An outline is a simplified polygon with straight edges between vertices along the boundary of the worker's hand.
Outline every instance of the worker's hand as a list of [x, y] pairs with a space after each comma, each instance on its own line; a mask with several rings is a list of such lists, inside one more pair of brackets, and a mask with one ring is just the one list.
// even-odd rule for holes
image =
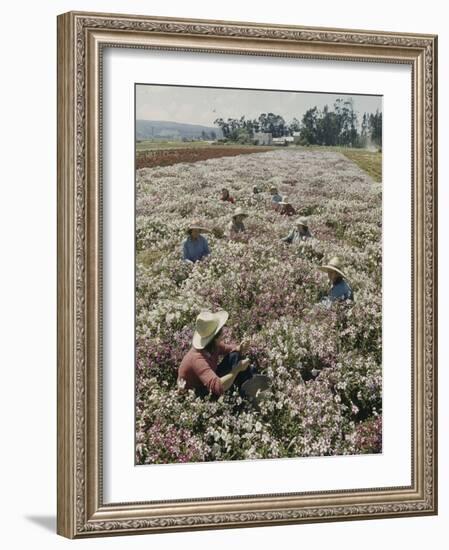
[[237, 368], [238, 372], [242, 372], [246, 370], [248, 367], [250, 363], [250, 362], [249, 358], [242, 360], [237, 364]]
[[245, 355], [248, 351], [250, 343], [250, 341], [248, 338], [244, 338], [241, 342], [237, 348], [241, 355]]

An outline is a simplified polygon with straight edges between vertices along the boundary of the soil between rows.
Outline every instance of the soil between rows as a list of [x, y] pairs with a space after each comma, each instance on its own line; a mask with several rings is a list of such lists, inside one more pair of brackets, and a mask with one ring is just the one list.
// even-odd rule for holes
[[142, 152], [137, 155], [136, 164], [136, 169], [146, 168], [150, 168], [158, 166], [168, 166], [180, 163], [190, 163], [216, 158], [246, 154], [250, 154], [274, 150], [270, 147], [205, 147], [203, 148], [179, 149], [171, 149], [148, 151]]

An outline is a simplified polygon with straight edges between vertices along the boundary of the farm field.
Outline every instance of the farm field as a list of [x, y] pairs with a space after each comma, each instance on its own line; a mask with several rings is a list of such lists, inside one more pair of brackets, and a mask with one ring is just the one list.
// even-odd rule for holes
[[176, 149], [205, 148], [213, 148], [217, 146], [228, 148], [253, 148], [256, 146], [249, 144], [250, 145], [227, 142], [229, 143], [221, 143], [212, 141], [196, 140], [192, 141], [172, 140], [159, 140], [156, 139], [152, 140], [138, 140], [136, 143], [136, 152], [157, 150]]
[[312, 146], [312, 149], [318, 151], [333, 151], [342, 153], [350, 160], [354, 161], [363, 170], [377, 182], [382, 182], [382, 152], [377, 150], [373, 150], [357, 148], [343, 147], [338, 147]]
[[[279, 150], [279, 146], [270, 146], [264, 147], [260, 146], [232, 144], [217, 144], [204, 141], [185, 142], [179, 141], [153, 141], [148, 140], [136, 142], [136, 168], [140, 168], [171, 165], [180, 162], [193, 162], [226, 156], [262, 152], [273, 150]], [[341, 153], [354, 162], [377, 182], [382, 181], [382, 153], [378, 151], [358, 148], [314, 146], [304, 148], [296, 145], [290, 145], [289, 150], [298, 150], [329, 151]]]
[[260, 153], [273, 149], [266, 147], [244, 146], [198, 146], [191, 147], [182, 147], [180, 148], [170, 147], [166, 149], [160, 148], [141, 151], [137, 154], [136, 165], [136, 169], [148, 167], [167, 166], [183, 162], [190, 163], [215, 158], [248, 154]]
[[[154, 165], [138, 168], [136, 177], [136, 464], [321, 456], [382, 452], [382, 288], [382, 184], [361, 168], [339, 151], [297, 147], [275, 148], [263, 152], [259, 146], [256, 153], [245, 147], [245, 154], [179, 161], [168, 166]], [[193, 391], [179, 391], [176, 384], [178, 366], [190, 346], [196, 315], [203, 309], [229, 311], [226, 341], [252, 340], [249, 353], [252, 363], [271, 378], [270, 390], [258, 408], [241, 398], [236, 390], [230, 390], [219, 398], [196, 398]], [[341, 256], [354, 293], [355, 303], [334, 303], [329, 309], [318, 302], [329, 290], [327, 278], [317, 267], [334, 256]], [[307, 216], [312, 238], [296, 247], [279, 241], [290, 232], [293, 221], [271, 210], [269, 189], [273, 184], [296, 208], [299, 216]], [[212, 255], [190, 266], [180, 259], [186, 224], [199, 218], [210, 230], [207, 236]], [[226, 187], [249, 216], [245, 221], [247, 232], [237, 241], [230, 241], [223, 232], [235, 207], [219, 200], [221, 187]], [[254, 184], [264, 191], [258, 195], [251, 193]]]

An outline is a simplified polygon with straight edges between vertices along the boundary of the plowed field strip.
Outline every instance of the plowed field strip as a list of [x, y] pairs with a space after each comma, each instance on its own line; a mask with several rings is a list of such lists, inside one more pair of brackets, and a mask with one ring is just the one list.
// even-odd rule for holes
[[180, 163], [190, 163], [216, 158], [246, 154], [250, 154], [269, 151], [274, 148], [268, 147], [234, 147], [230, 148], [208, 147], [203, 148], [181, 149], [170, 149], [149, 151], [138, 153], [136, 164], [136, 169], [145, 168], [149, 168], [159, 166], [168, 166]]

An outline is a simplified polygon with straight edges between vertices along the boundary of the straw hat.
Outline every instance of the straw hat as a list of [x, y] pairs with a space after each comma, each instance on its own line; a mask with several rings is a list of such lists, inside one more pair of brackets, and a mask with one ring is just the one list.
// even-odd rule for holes
[[345, 278], [346, 276], [342, 270], [342, 263], [339, 257], [335, 256], [328, 263], [328, 264], [321, 266], [318, 267], [319, 270], [326, 272], [332, 271], [337, 273], [343, 277]]
[[197, 229], [201, 231], [202, 232], [208, 232], [208, 229], [203, 226], [199, 220], [195, 220], [187, 226], [186, 231], [188, 233], [193, 229]]
[[222, 310], [214, 313], [207, 311], [202, 312], [197, 316], [196, 321], [195, 330], [193, 335], [192, 344], [195, 349], [204, 349], [206, 346], [214, 337], [225, 324], [227, 322], [229, 315], [226, 311]]
[[244, 210], [243, 212], [242, 208], [238, 207], [235, 211], [232, 216], [234, 218], [238, 216], [248, 217], [248, 215]]
[[270, 192], [276, 192], [277, 194], [278, 190], [276, 186], [271, 186], [270, 188]]
[[303, 217], [301, 217], [296, 220], [296, 224], [297, 226], [300, 225], [306, 228], [308, 227], [307, 219]]

